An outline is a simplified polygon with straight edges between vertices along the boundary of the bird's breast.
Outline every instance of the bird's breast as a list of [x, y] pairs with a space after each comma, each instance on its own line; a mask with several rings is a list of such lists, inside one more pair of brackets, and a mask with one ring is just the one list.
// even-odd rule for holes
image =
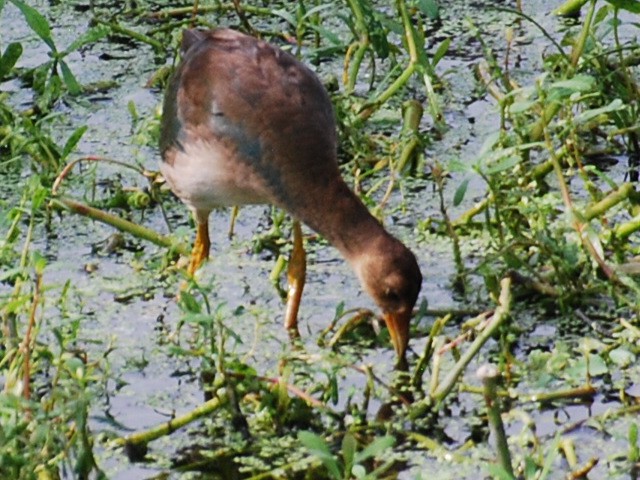
[[205, 211], [210, 211], [217, 207], [249, 204], [268, 203], [264, 182], [247, 163], [232, 160], [235, 153], [217, 142], [191, 141], [178, 146], [174, 146], [165, 152], [164, 160], [161, 164], [161, 172], [174, 193], [185, 203], [193, 209]]

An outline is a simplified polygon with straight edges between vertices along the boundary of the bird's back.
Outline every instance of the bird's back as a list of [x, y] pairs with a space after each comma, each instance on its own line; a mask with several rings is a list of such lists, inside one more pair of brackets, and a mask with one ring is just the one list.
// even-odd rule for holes
[[[228, 167], [249, 170], [254, 174], [252, 182], [258, 197], [289, 209], [296, 203], [303, 209], [305, 199], [314, 189], [320, 192], [339, 177], [336, 159], [336, 137], [333, 111], [327, 93], [315, 74], [291, 55], [264, 42], [231, 30], [223, 29], [209, 32], [186, 31], [183, 42], [183, 60], [175, 74], [165, 99], [162, 132], [161, 148], [165, 161], [171, 162], [175, 153], [199, 143], [223, 150]], [[219, 162], [215, 168], [226, 168]]]

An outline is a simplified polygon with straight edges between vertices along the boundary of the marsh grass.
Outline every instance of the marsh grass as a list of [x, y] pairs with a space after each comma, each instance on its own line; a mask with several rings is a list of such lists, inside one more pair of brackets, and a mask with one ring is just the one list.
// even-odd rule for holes
[[[0, 313], [2, 321], [0, 420], [0, 475], [4, 478], [107, 478], [103, 464], [110, 455], [148, 461], [171, 476], [195, 472], [228, 478], [394, 478], [398, 474], [426, 479], [435, 468], [450, 478], [556, 478], [594, 474], [619, 479], [638, 468], [636, 385], [640, 306], [638, 221], [638, 98], [636, 25], [624, 16], [637, 2], [583, 2], [584, 16], [559, 39], [523, 11], [499, 6], [491, 11], [510, 21], [500, 41], [484, 31], [483, 19], [468, 19], [459, 35], [477, 48], [476, 91], [493, 96], [496, 107], [495, 133], [485, 136], [476, 152], [463, 158], [436, 148], [450, 132], [447, 76], [438, 70], [459, 47], [454, 37], [435, 35], [448, 7], [433, 1], [398, 0], [385, 6], [373, 1], [256, 3], [236, 2], [174, 6], [143, 2], [127, 3], [118, 9], [100, 3], [56, 5], [58, 9], [83, 9], [93, 20], [69, 45], [59, 45], [49, 8], [12, 0], [0, 3], [0, 9], [18, 8], [26, 30], [45, 46], [49, 59], [32, 68], [19, 67], [27, 48], [18, 40], [0, 46], [0, 83], [16, 81], [33, 96], [28, 106], [15, 104], [9, 92], [0, 93], [0, 168], [5, 182], [0, 199]], [[148, 254], [139, 246], [127, 257], [131, 270], [145, 271], [145, 276], [128, 278], [113, 299], [124, 304], [163, 291], [172, 298], [185, 276], [179, 259], [189, 229], [173, 225], [176, 205], [159, 178], [136, 161], [75, 155], [88, 125], [75, 125], [66, 136], [56, 132], [58, 111], [82, 103], [93, 89], [68, 60], [72, 54], [118, 43], [134, 49], [151, 49], [158, 63], [149, 88], [161, 87], [177, 58], [179, 31], [186, 26], [232, 25], [272, 40], [317, 67], [332, 96], [339, 124], [341, 165], [346, 178], [382, 222], [423, 213], [426, 218], [410, 218], [413, 249], [424, 259], [439, 238], [451, 246], [454, 269], [447, 288], [459, 299], [460, 308], [435, 309], [424, 303], [417, 310], [413, 333], [418, 349], [407, 374], [388, 374], [392, 366], [363, 362], [363, 353], [388, 344], [387, 335], [368, 308], [345, 309], [344, 299], [336, 303], [333, 326], [321, 335], [322, 347], [300, 344], [277, 351], [269, 331], [273, 313], [255, 305], [229, 308], [223, 295], [226, 271], [212, 278], [192, 281], [179, 297], [176, 323], [160, 324], [155, 341], [164, 356], [187, 366], [207, 402], [148, 431], [125, 432], [116, 419], [108, 426], [90, 423], [91, 415], [126, 383], [110, 364], [118, 345], [88, 337], [87, 288], [47, 276], [56, 234], [51, 218], [80, 221], [59, 206], [123, 230], [129, 239], [163, 246], [162, 254]], [[289, 219], [272, 209], [252, 242], [254, 254], [276, 259], [272, 282], [278, 284], [289, 247]], [[132, 143], [142, 150], [157, 143], [159, 112], [144, 113], [130, 100]], [[541, 418], [587, 402], [606, 403], [610, 410], [541, 433]], [[520, 37], [535, 32], [547, 44], [535, 75], [519, 75]], [[497, 365], [500, 381], [484, 391], [464, 372], [486, 360]], [[189, 427], [185, 448], [172, 448], [170, 461], [153, 451], [155, 440]], [[580, 427], [615, 437], [617, 452], [606, 448], [587, 432], [577, 445], [570, 439]], [[159, 212], [171, 234], [161, 236], [145, 225], [148, 212]], [[271, 366], [257, 362], [257, 350], [274, 348]], [[428, 215], [414, 205], [424, 203], [432, 190], [438, 198]], [[238, 328], [247, 317], [255, 323], [252, 337]], [[312, 253], [325, 248], [320, 238], [309, 238]], [[143, 372], [148, 363], [142, 354], [133, 367]], [[128, 186], [131, 170], [144, 187]], [[122, 256], [121, 243], [102, 255]], [[477, 204], [460, 214], [472, 194]], [[488, 432], [499, 437], [497, 454]], [[613, 157], [613, 168], [599, 160]], [[537, 335], [548, 324], [552, 334]], [[471, 190], [479, 180], [486, 189]], [[423, 289], [430, 290], [429, 271]]]

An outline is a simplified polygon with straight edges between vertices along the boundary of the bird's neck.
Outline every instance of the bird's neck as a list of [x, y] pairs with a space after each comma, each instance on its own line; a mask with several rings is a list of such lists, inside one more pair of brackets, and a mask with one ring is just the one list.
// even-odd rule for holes
[[355, 266], [361, 256], [366, 255], [374, 244], [379, 240], [390, 236], [377, 219], [373, 216], [362, 202], [344, 182], [340, 179], [331, 183], [325, 191], [322, 199], [325, 208], [315, 208], [309, 212], [301, 212], [300, 218], [308, 225], [323, 236], [334, 246], [338, 249], [348, 262]]

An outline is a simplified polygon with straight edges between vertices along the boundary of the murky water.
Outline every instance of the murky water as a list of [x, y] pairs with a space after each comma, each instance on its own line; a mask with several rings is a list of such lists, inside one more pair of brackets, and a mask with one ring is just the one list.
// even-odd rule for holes
[[[109, 255], [95, 253], [93, 245], [113, 235], [113, 228], [68, 214], [54, 218], [51, 232], [38, 231], [34, 248], [47, 254], [46, 284], [61, 285], [70, 280], [83, 336], [92, 355], [100, 356], [110, 344], [116, 348], [108, 357], [115, 383], [109, 385], [109, 399], [92, 410], [92, 430], [122, 434], [153, 426], [176, 414], [184, 413], [202, 402], [202, 389], [195, 377], [197, 362], [169, 356], [162, 324], [173, 330], [180, 316], [174, 297], [178, 286], [176, 281], [166, 285], [158, 279], [160, 268], [146, 266], [160, 261], [162, 249], [128, 238], [142, 249], [142, 254], [125, 250]], [[161, 102], [161, 92], [144, 86], [159, 65], [149, 47], [102, 42], [67, 58], [81, 84], [113, 78], [119, 86], [103, 93], [86, 96], [59, 107], [57, 134], [62, 140], [80, 125], [89, 125], [75, 155], [101, 155], [157, 169], [159, 157], [156, 149], [135, 145], [128, 104], [133, 101], [141, 118], [151, 117]], [[525, 81], [538, 73], [541, 48], [536, 29], [501, 13], [482, 13], [482, 2], [460, 2], [453, 8], [443, 7], [443, 25], [433, 33], [437, 43], [450, 34], [454, 39], [450, 52], [437, 69], [446, 83], [446, 121], [452, 127], [429, 147], [428, 155], [444, 163], [456, 158], [471, 162], [488, 134], [495, 130], [498, 117], [494, 101], [478, 93], [471, 66], [483, 55], [463, 25], [468, 15], [482, 28], [489, 42], [502, 46], [506, 24], [518, 32], [514, 51], [522, 60], [515, 75]], [[241, 352], [251, 351], [250, 363], [274, 372], [282, 352], [290, 348], [286, 334], [280, 326], [283, 313], [282, 303], [267, 278], [275, 262], [271, 255], [251, 253], [251, 240], [256, 229], [269, 229], [269, 208], [259, 206], [243, 208], [236, 226], [236, 234], [231, 240], [226, 236], [230, 212], [220, 211], [212, 214], [212, 259], [201, 272], [203, 283], [214, 282], [213, 304], [222, 303], [229, 316], [242, 307], [243, 313], [233, 315], [234, 330], [246, 337], [244, 345], [230, 346]], [[307, 283], [301, 313], [301, 328], [306, 348], [311, 352], [318, 351], [315, 341], [334, 315], [337, 305], [344, 300], [346, 308], [374, 306], [362, 292], [354, 275], [332, 247], [312, 243]], [[424, 241], [415, 240], [416, 221], [439, 216], [438, 197], [431, 187], [407, 193], [407, 210], [386, 218], [388, 228], [405, 240], [417, 254], [425, 277], [422, 296], [432, 308], [444, 309], [465, 306], [452, 294], [451, 281], [454, 271], [450, 244], [444, 239], [433, 236]], [[15, 7], [7, 4], [0, 15], [0, 47], [11, 41], [22, 41], [26, 52], [19, 66], [36, 66], [47, 60], [47, 49], [28, 29]], [[63, 48], [87, 27], [88, 16], [81, 15], [70, 5], [49, 6], [48, 2], [36, 1], [32, 4], [50, 15], [57, 44]], [[418, 478], [421, 472], [438, 470], [441, 478], [478, 478], [486, 473], [481, 463], [461, 466], [435, 461], [418, 455], [400, 478]], [[610, 407], [605, 402], [589, 406], [577, 405], [564, 408], [559, 422], [555, 410], [530, 411], [542, 435], [556, 431], [559, 423], [578, 422]], [[146, 478], [163, 470], [159, 465], [129, 464], [122, 454], [100, 450], [101, 465], [112, 479], [123, 480]], [[471, 434], [467, 414], [478, 408], [472, 401], [460, 398], [443, 433], [459, 445]], [[524, 2], [525, 10], [553, 32], [563, 27], [549, 13], [559, 2]], [[115, 167], [101, 163], [94, 174], [99, 180], [121, 175], [125, 185], [145, 187], [145, 180]], [[170, 438], [150, 445], [157, 458], [175, 452], [175, 445], [188, 441], [187, 434], [179, 431]], [[599, 449], [604, 440], [586, 428], [573, 431], [574, 438], [584, 450]], [[13, 80], [1, 85], [16, 106], [30, 103], [29, 91]], [[484, 184], [474, 178], [465, 202], [449, 212], [454, 217], [483, 195]], [[390, 348], [366, 352], [362, 362], [384, 365], [393, 364]], [[171, 227], [187, 226], [188, 211], [177, 202], [168, 209]], [[167, 227], [158, 208], [144, 213], [143, 224], [166, 234]], [[472, 258], [481, 242], [464, 241], [465, 254]], [[343, 383], [355, 387], [364, 381], [356, 372]], [[621, 439], [606, 443], [612, 452], [626, 447]], [[69, 193], [82, 196], [83, 187], [70, 183]], [[413, 350], [421, 352], [425, 339], [413, 340]], [[140, 293], [123, 302], [115, 300], [138, 289]], [[464, 381], [475, 384], [472, 364]], [[451, 180], [447, 194], [450, 199], [458, 183]], [[478, 454], [488, 459], [494, 456], [488, 447]], [[430, 120], [426, 115], [423, 128], [430, 128]], [[425, 333], [431, 319], [423, 319]], [[141, 220], [141, 214], [133, 213], [134, 220]], [[91, 264], [92, 273], [88, 273], [84, 265]], [[515, 421], [510, 428], [522, 428]], [[379, 405], [371, 404], [372, 414]]]

